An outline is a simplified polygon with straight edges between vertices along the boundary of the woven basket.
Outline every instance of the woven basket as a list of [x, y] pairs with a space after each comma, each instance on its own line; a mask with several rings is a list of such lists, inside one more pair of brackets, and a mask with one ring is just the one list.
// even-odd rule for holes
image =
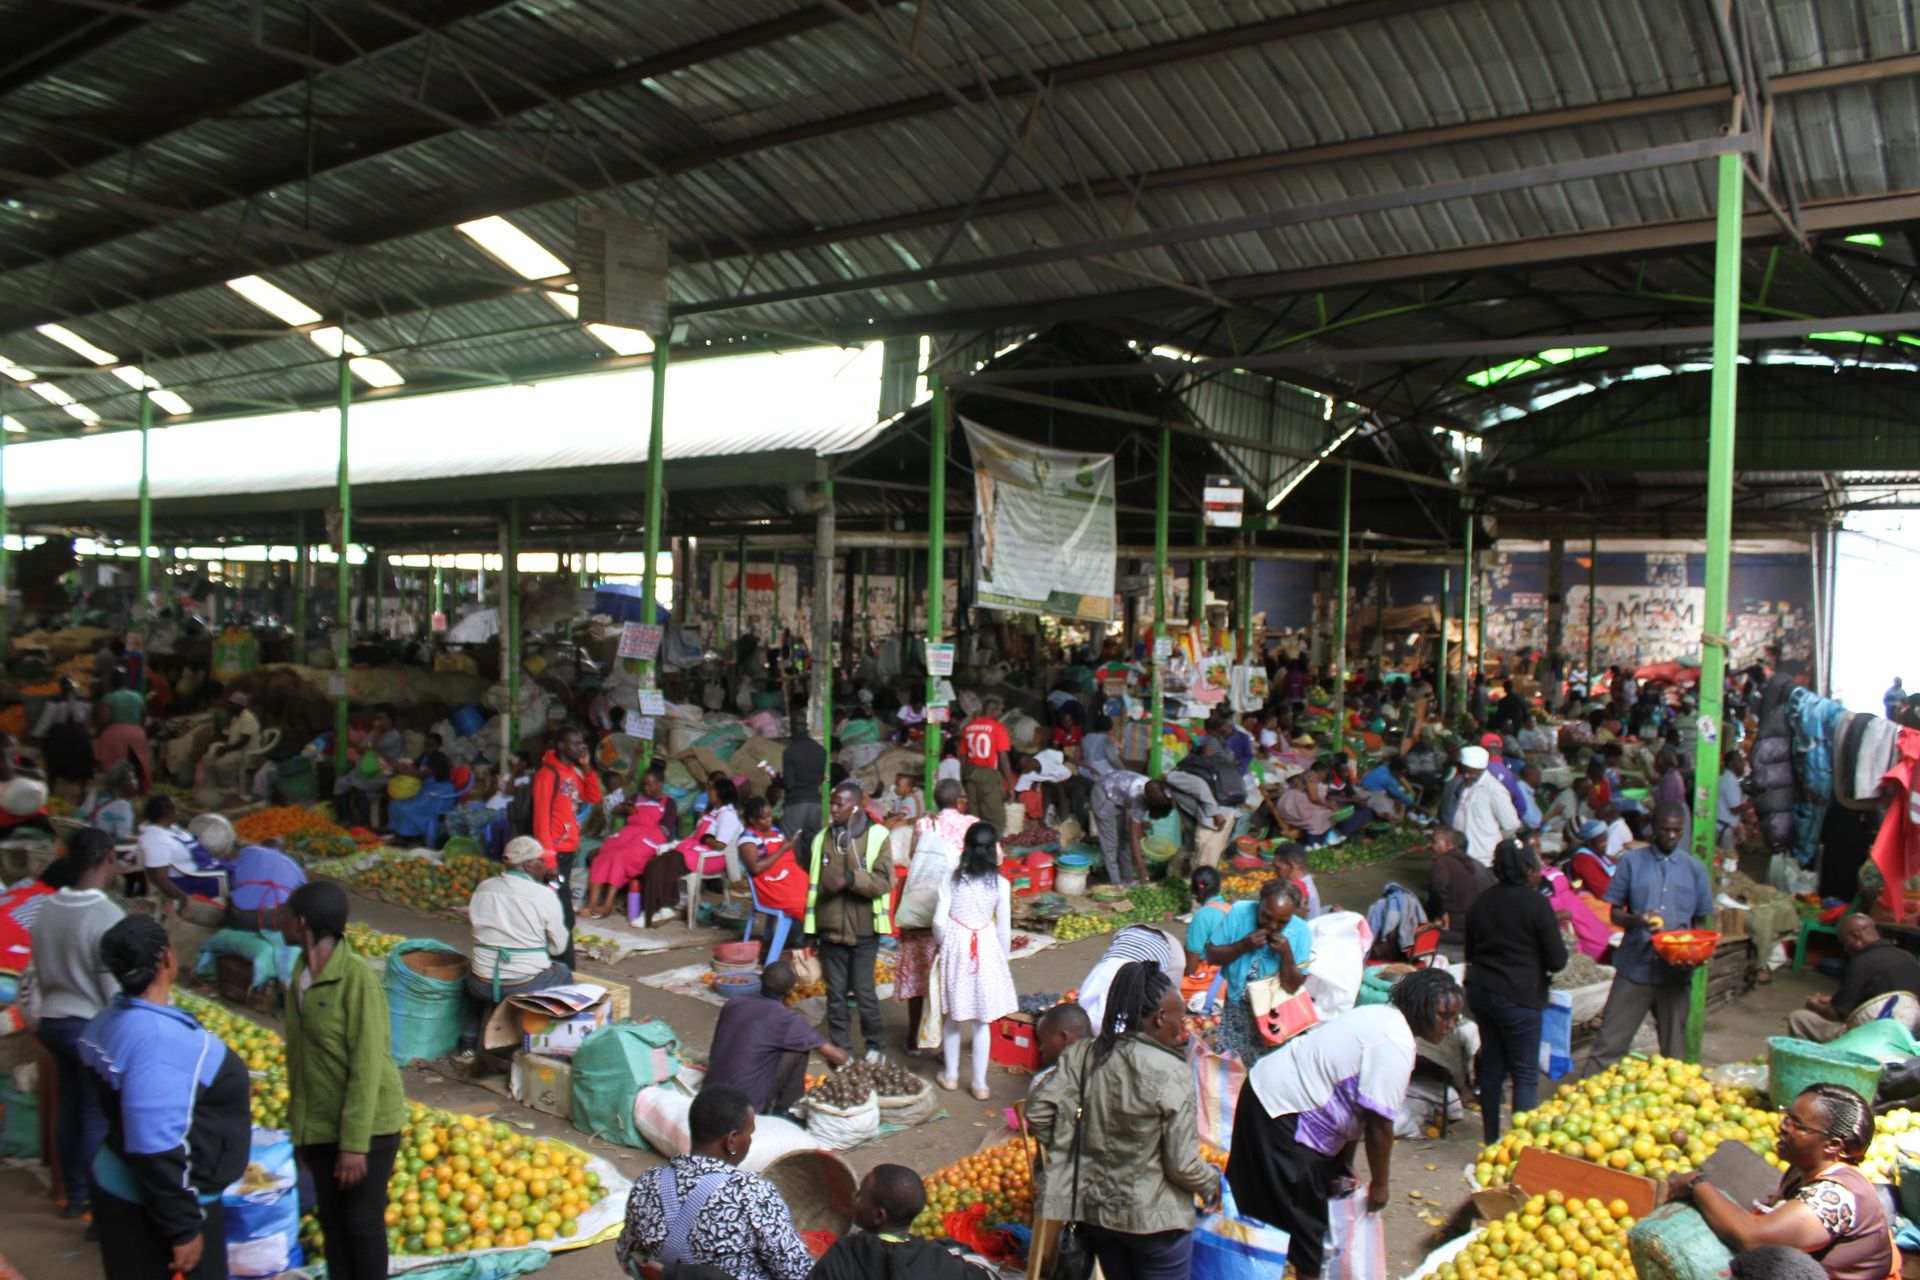
[[837, 1153], [821, 1150], [792, 1151], [776, 1159], [760, 1173], [777, 1187], [789, 1208], [796, 1228], [800, 1231], [831, 1231], [837, 1236], [846, 1234], [851, 1225], [851, 1211], [858, 1180], [851, 1165]]
[[1805, 1088], [1818, 1083], [1838, 1084], [1852, 1089], [1871, 1104], [1876, 1095], [1883, 1068], [1883, 1063], [1850, 1051], [1791, 1037], [1778, 1036], [1769, 1038], [1769, 1094], [1775, 1106], [1788, 1106]]

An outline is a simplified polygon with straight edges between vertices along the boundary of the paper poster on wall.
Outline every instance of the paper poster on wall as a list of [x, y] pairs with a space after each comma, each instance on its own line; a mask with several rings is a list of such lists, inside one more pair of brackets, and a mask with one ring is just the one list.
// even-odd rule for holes
[[1112, 619], [1116, 558], [1113, 456], [1052, 449], [992, 431], [963, 419], [975, 465], [974, 540], [978, 606], [1007, 611], [1050, 614], [1107, 621]]
[[666, 714], [664, 697], [659, 689], [643, 688], [638, 691], [639, 711], [646, 716], [662, 716]]
[[[1595, 656], [1601, 666], [1620, 665], [1632, 668], [1663, 661], [1697, 661], [1701, 648], [1704, 589], [1696, 587], [1600, 586], [1595, 592]], [[1588, 588], [1580, 583], [1568, 591], [1565, 633], [1568, 652], [1584, 654], [1587, 644]]]
[[636, 659], [650, 662], [657, 656], [662, 639], [663, 627], [627, 621], [623, 626], [617, 654], [620, 659]]
[[930, 642], [924, 645], [928, 674], [937, 677], [947, 677], [953, 674], [955, 655], [955, 645], [951, 643]]

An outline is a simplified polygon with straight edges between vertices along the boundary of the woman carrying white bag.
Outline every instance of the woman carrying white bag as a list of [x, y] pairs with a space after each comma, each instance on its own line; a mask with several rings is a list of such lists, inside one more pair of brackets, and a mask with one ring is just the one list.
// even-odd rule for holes
[[943, 1090], [957, 1090], [962, 1033], [972, 1036], [971, 1095], [982, 1102], [990, 1097], [986, 1083], [993, 1021], [1018, 1011], [1018, 999], [1007, 958], [1011, 942], [1010, 885], [999, 873], [998, 832], [991, 824], [978, 823], [967, 830], [956, 870], [942, 882], [933, 921], [933, 932], [940, 945], [936, 975], [944, 1015], [942, 1045], [944, 1073], [937, 1079]]
[[969, 814], [963, 785], [958, 780], [942, 780], [934, 789], [936, 812], [915, 822], [915, 841], [907, 876], [894, 915], [897, 952], [893, 998], [908, 1004], [906, 1054], [918, 1058], [924, 1049], [937, 1047], [941, 1020], [937, 1014], [931, 1019], [933, 1030], [929, 1036], [920, 1035], [938, 947], [932, 927], [942, 885], [950, 878], [968, 829], [978, 820]]

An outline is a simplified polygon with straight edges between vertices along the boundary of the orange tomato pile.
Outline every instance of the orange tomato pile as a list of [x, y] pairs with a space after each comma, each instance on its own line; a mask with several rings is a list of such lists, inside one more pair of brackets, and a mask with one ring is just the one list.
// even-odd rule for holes
[[329, 835], [339, 833], [341, 829], [314, 811], [294, 806], [279, 806], [260, 810], [236, 819], [233, 824], [237, 838], [243, 843], [256, 844], [271, 838], [286, 838], [310, 834]]
[[25, 707], [17, 703], [0, 710], [0, 732], [10, 733], [16, 740], [24, 738], [29, 733]]
[[951, 1164], [925, 1180], [927, 1204], [911, 1228], [915, 1234], [936, 1238], [945, 1234], [944, 1219], [948, 1213], [967, 1210], [976, 1204], [985, 1206], [987, 1224], [1010, 1222], [1031, 1224], [1035, 1190], [1032, 1173], [1038, 1145], [1030, 1139], [1017, 1137]]

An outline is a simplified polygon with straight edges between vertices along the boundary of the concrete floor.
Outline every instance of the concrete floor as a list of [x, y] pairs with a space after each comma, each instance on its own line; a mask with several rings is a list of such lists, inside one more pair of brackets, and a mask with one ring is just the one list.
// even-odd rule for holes
[[[1448, 1233], [1441, 1225], [1465, 1203], [1463, 1172], [1481, 1145], [1477, 1115], [1444, 1140], [1399, 1142], [1394, 1152], [1393, 1200], [1384, 1217], [1392, 1275], [1404, 1275]], [[0, 1168], [0, 1254], [30, 1280], [91, 1280], [102, 1275], [97, 1252], [84, 1244], [80, 1226], [59, 1221], [40, 1169]], [[926, 1174], [972, 1152], [1003, 1125], [1001, 1111], [1026, 1095], [1027, 1077], [996, 1066], [990, 1074], [991, 1101], [978, 1103], [964, 1092], [940, 1096], [949, 1115], [848, 1153], [849, 1162], [860, 1172], [880, 1163], [904, 1163]], [[1765, 1051], [1766, 1036], [1780, 1033], [1786, 1013], [1815, 991], [1831, 989], [1831, 980], [1795, 977], [1783, 970], [1771, 985], [1759, 988], [1707, 1020], [1707, 1059], [1715, 1063], [1750, 1059]], [[510, 1108], [542, 1134], [578, 1140], [581, 1135], [558, 1120], [522, 1108], [499, 1092], [414, 1069], [404, 1073], [408, 1096], [431, 1105], [479, 1113]], [[1098, 937], [1056, 947], [1014, 965], [1015, 979], [1023, 991], [1063, 991], [1076, 986], [1106, 945]], [[1414, 853], [1393, 862], [1316, 877], [1326, 902], [1363, 910], [1387, 880], [1425, 884], [1424, 856]], [[705, 1047], [719, 1012], [713, 1005], [636, 984], [632, 986], [634, 1016], [665, 1018], [690, 1046]], [[381, 930], [465, 944], [461, 925], [354, 895], [354, 918]], [[543, 1273], [557, 1280], [601, 1278], [616, 1274], [610, 1242], [558, 1255]], [[630, 978], [684, 965], [704, 954], [698, 950], [681, 950], [647, 957], [631, 956], [613, 970]], [[652, 1152], [610, 1146], [600, 1151], [630, 1178], [661, 1163]], [[884, 1005], [889, 1044], [897, 1046], [905, 1035], [905, 1005]], [[901, 1060], [928, 1079], [936, 1072], [929, 1060]]]

